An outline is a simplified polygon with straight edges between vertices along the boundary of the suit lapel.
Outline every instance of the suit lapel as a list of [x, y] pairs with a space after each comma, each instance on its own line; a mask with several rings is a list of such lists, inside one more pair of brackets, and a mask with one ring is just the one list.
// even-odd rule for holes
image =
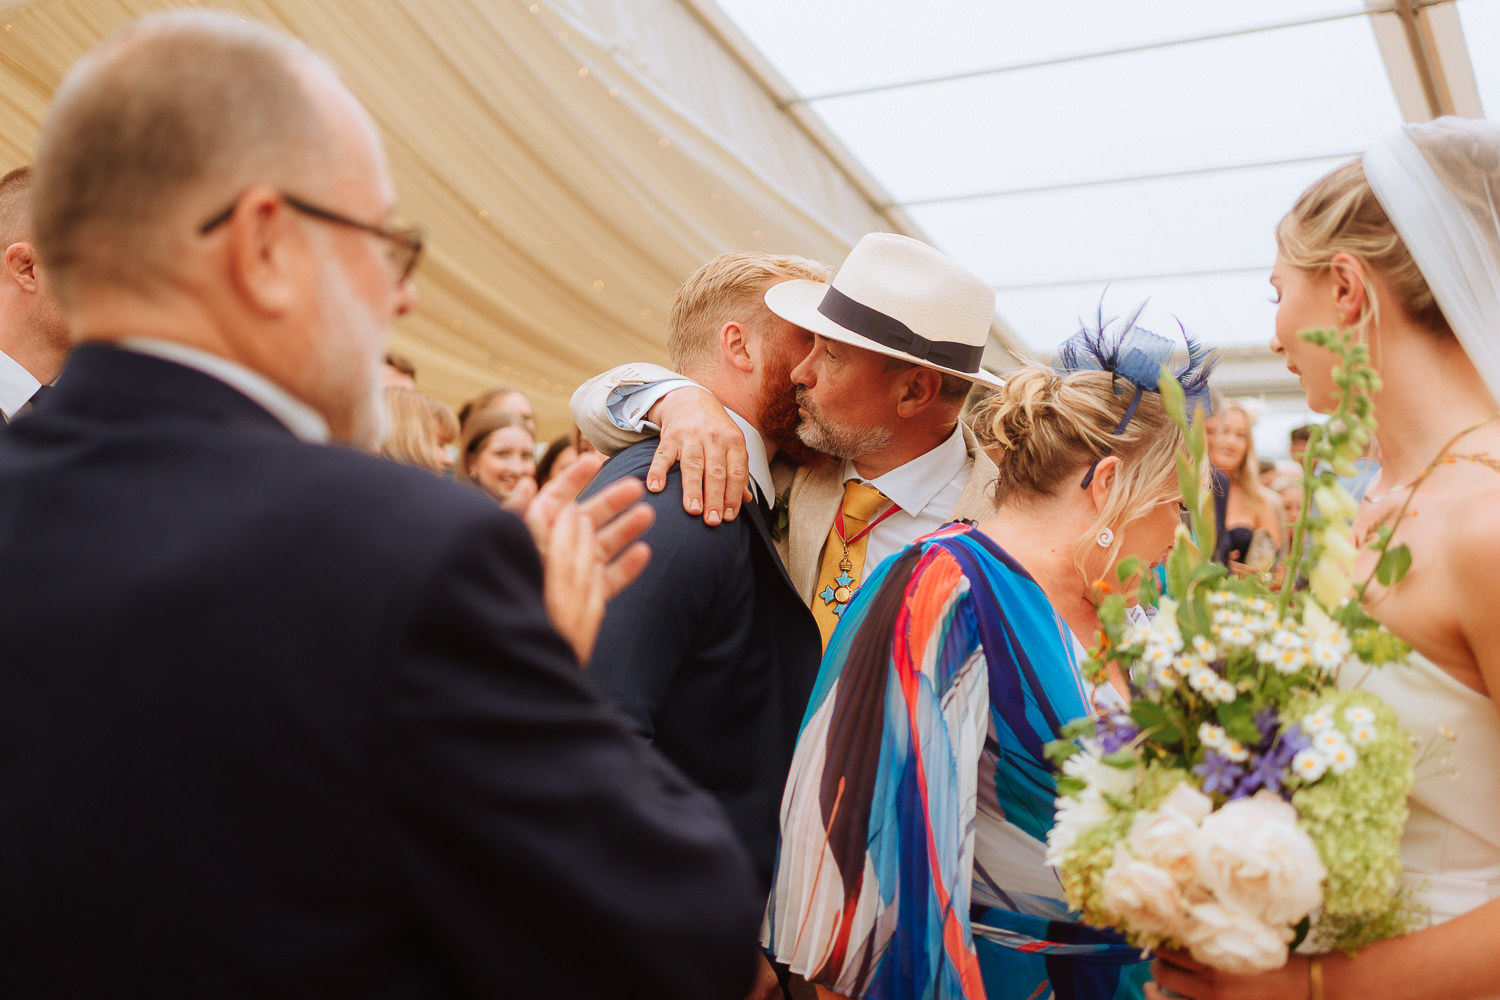
[[787, 587], [795, 591], [795, 586], [788, 573], [777, 545], [772, 538], [762, 510], [758, 504], [747, 504], [742, 509], [741, 517], [746, 518], [752, 526], [753, 532], [770, 555]]
[[969, 478], [949, 519], [982, 522], [992, 517], [996, 511], [993, 490], [999, 475], [997, 465], [978, 447], [977, 440], [967, 425], [963, 423], [962, 427], [965, 443], [973, 463]]

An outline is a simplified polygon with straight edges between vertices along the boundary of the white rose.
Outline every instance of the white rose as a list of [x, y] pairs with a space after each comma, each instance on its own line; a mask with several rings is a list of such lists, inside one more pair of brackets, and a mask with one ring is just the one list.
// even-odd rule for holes
[[1134, 856], [1170, 874], [1178, 886], [1188, 886], [1196, 879], [1196, 859], [1195, 840], [1198, 829], [1197, 822], [1175, 811], [1163, 809], [1137, 815], [1129, 832], [1128, 845]]
[[1254, 974], [1282, 967], [1287, 962], [1288, 946], [1292, 936], [1290, 930], [1274, 928], [1245, 913], [1211, 902], [1192, 905], [1179, 939], [1194, 958], [1217, 969], [1235, 974]]
[[1322, 901], [1321, 885], [1327, 873], [1309, 836], [1298, 826], [1296, 810], [1276, 794], [1263, 789], [1251, 797], [1230, 802], [1202, 822], [1197, 841], [1197, 860], [1200, 882], [1224, 905], [1281, 928], [1297, 923]]
[[1163, 939], [1179, 937], [1187, 911], [1187, 907], [1171, 874], [1160, 867], [1134, 857], [1121, 845], [1117, 845], [1114, 863], [1104, 876], [1102, 891], [1104, 905], [1122, 918], [1128, 928], [1138, 933]]
[[1159, 804], [1159, 809], [1174, 811], [1189, 819], [1196, 825], [1208, 817], [1213, 811], [1213, 801], [1188, 782], [1184, 781], [1176, 786]]

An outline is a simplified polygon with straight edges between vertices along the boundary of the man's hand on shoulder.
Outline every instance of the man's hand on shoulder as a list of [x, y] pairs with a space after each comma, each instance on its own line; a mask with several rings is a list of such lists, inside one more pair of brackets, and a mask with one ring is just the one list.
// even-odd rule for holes
[[647, 488], [656, 493], [663, 489], [672, 465], [679, 464], [683, 486], [683, 507], [690, 515], [701, 515], [709, 526], [735, 519], [742, 504], [750, 498], [747, 489], [749, 480], [748, 457], [743, 434], [711, 392], [695, 387], [686, 387], [673, 391], [654, 404], [647, 418], [661, 427], [660, 443], [646, 477]]
[[542, 556], [544, 572], [544, 599], [552, 625], [572, 644], [581, 665], [588, 663], [607, 602], [637, 578], [650, 560], [649, 546], [639, 538], [655, 520], [654, 511], [638, 501], [644, 492], [639, 481], [631, 477], [617, 481], [580, 504], [576, 496], [594, 477], [605, 458], [592, 453], [579, 459], [545, 485], [532, 499], [522, 515]]

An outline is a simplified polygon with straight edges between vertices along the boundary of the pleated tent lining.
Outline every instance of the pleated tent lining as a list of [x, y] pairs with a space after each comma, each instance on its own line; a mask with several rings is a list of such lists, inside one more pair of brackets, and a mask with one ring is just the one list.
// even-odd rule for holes
[[[391, 346], [416, 362], [421, 388], [455, 404], [494, 382], [514, 382], [533, 396], [544, 437], [566, 428], [566, 401], [575, 385], [599, 370], [627, 360], [665, 361], [665, 322], [672, 295], [683, 278], [714, 253], [727, 249], [760, 249], [813, 256], [836, 266], [861, 234], [892, 227], [677, 0], [231, 0], [210, 5], [283, 27], [331, 59], [375, 117], [387, 141], [403, 219], [424, 225], [430, 248], [418, 274], [419, 310], [397, 324]], [[0, 168], [30, 161], [44, 108], [66, 68], [114, 27], [144, 13], [181, 5], [157, 0], [39, 0], [0, 11]]]

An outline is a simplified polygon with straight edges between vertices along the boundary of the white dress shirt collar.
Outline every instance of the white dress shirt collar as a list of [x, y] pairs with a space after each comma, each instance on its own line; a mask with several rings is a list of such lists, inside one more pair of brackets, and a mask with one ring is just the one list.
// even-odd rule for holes
[[843, 483], [853, 479], [869, 482], [904, 511], [915, 513], [923, 510], [946, 485], [950, 483], [968, 461], [968, 451], [960, 425], [956, 424], [950, 436], [928, 452], [872, 480], [858, 474], [853, 460], [846, 460], [842, 479]]
[[178, 343], [148, 338], [126, 338], [119, 341], [122, 348], [154, 356], [197, 370], [234, 388], [268, 411], [300, 439], [313, 443], [327, 443], [330, 436], [327, 423], [319, 413], [261, 375], [237, 363], [220, 356]]
[[28, 370], [6, 354], [0, 351], [0, 410], [8, 421], [33, 396], [41, 384]]
[[764, 439], [758, 430], [746, 420], [734, 411], [726, 408], [726, 412], [741, 430], [745, 439], [750, 477], [769, 508], [774, 509], [777, 501]]

